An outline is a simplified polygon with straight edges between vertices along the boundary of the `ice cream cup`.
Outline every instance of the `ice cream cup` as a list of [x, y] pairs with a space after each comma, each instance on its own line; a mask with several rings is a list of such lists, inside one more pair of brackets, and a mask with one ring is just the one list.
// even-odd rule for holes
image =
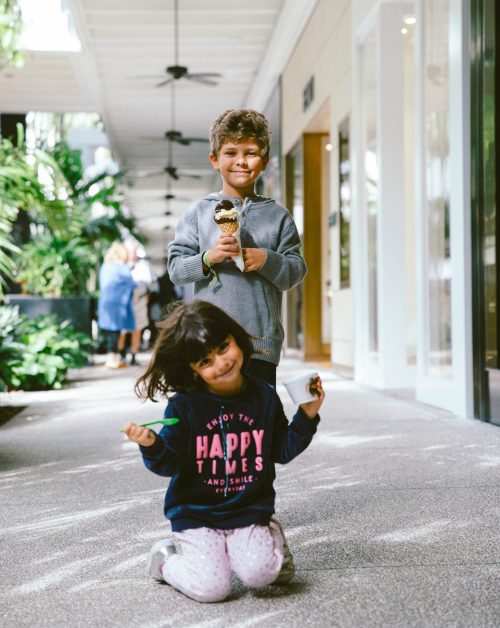
[[318, 372], [309, 372], [304, 374], [295, 376], [287, 379], [283, 381], [289, 395], [294, 403], [298, 405], [318, 399], [310, 391], [310, 387], [314, 380], [319, 376]]

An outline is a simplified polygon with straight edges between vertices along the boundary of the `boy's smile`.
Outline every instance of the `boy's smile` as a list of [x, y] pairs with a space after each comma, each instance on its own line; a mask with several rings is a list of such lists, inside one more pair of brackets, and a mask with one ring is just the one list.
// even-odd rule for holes
[[232, 196], [243, 198], [253, 195], [255, 182], [260, 174], [266, 168], [268, 161], [268, 157], [262, 157], [260, 147], [252, 138], [244, 139], [240, 142], [232, 141], [225, 142], [221, 147], [218, 155], [210, 154], [210, 159], [214, 168], [220, 172], [223, 180], [223, 193]]

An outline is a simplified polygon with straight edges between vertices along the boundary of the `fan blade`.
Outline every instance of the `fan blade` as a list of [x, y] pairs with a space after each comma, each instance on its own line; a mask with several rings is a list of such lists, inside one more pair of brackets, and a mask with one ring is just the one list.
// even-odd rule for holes
[[206, 138], [190, 137], [186, 138], [185, 139], [188, 143], [193, 142], [208, 143], [210, 139]]
[[216, 78], [221, 78], [222, 74], [215, 72], [198, 72], [196, 73], [188, 73], [190, 77], [209, 78], [211, 77]]
[[188, 197], [180, 196], [173, 194], [166, 194], [166, 195], [161, 198], [163, 198], [168, 201], [173, 200], [181, 201], [184, 202], [188, 202], [192, 200], [192, 199]]
[[136, 75], [128, 77], [129, 79], [134, 80], [143, 80], [141, 79], [148, 80], [157, 79], [157, 80], [163, 77], [164, 75], [165, 74], [160, 72], [154, 75]]
[[162, 81], [156, 85], [157, 89], [159, 87], [162, 87], [172, 82], [172, 81], [177, 80], [174, 78], [169, 78], [163, 81]]
[[192, 174], [182, 173], [183, 172], [179, 173], [179, 176], [183, 178], [200, 179], [202, 178], [201, 175]]
[[186, 74], [185, 78], [194, 82], [195, 82], [207, 85], [216, 86], [218, 85], [218, 83], [212, 80], [206, 79], [207, 78], [197, 77], [196, 75]]
[[159, 170], [161, 171], [153, 171], [149, 172], [139, 175], [137, 175], [139, 179], [140, 178], [147, 178], [160, 176], [165, 174], [165, 171], [163, 170]]

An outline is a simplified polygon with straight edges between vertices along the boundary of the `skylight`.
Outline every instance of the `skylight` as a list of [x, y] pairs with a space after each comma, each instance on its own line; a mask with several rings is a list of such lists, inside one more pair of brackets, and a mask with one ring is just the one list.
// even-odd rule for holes
[[23, 19], [23, 31], [20, 42], [21, 49], [36, 51], [61, 51], [80, 52], [82, 47], [74, 26], [73, 17], [70, 10], [68, 0], [19, 0]]

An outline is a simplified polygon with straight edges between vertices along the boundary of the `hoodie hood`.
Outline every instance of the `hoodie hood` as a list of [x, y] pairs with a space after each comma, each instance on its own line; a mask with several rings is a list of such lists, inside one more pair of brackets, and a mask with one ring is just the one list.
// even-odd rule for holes
[[202, 199], [205, 201], [212, 201], [216, 203], [220, 202], [222, 200], [230, 200], [237, 207], [245, 205], [249, 210], [253, 207], [261, 207], [267, 205], [271, 205], [275, 203], [273, 199], [258, 195], [245, 198], [243, 202], [237, 197], [223, 194], [222, 191], [209, 194]]

